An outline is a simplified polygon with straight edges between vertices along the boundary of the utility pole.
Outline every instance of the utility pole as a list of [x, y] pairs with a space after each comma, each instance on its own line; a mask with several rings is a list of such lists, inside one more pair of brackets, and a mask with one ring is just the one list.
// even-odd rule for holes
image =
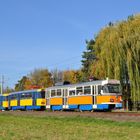
[[4, 80], [4, 76], [2, 74], [1, 79], [1, 94], [3, 94], [3, 88]]

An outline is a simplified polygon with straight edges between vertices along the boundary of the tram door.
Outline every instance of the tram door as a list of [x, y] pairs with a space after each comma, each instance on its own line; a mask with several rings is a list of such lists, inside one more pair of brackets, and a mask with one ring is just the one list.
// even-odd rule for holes
[[46, 93], [46, 109], [50, 109], [50, 90], [47, 90]]
[[97, 104], [97, 98], [98, 90], [98, 86], [97, 85], [93, 85], [92, 89], [93, 95], [93, 104]]
[[63, 89], [63, 102], [64, 108], [67, 108], [68, 104], [68, 90], [67, 89]]
[[101, 85], [94, 85], [94, 104], [97, 104], [97, 100], [98, 96], [102, 95], [101, 94]]

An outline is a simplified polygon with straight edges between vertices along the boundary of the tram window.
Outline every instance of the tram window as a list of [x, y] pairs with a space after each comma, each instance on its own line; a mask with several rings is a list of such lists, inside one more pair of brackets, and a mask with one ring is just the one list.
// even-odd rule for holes
[[3, 96], [3, 100], [6, 101], [8, 101], [8, 96]]
[[108, 88], [107, 86], [103, 86], [102, 90], [103, 88], [103, 93], [109, 93]]
[[109, 84], [105, 85], [102, 87], [103, 91], [103, 93], [120, 93], [120, 85], [116, 84]]
[[83, 94], [83, 88], [81, 87], [77, 87], [76, 90], [76, 94], [79, 95]]
[[2, 101], [2, 96], [0, 96], [0, 101]]
[[70, 90], [69, 93], [70, 96], [74, 96], [75, 94], [75, 90]]
[[8, 97], [6, 95], [5, 100], [6, 101], [8, 101]]
[[45, 91], [41, 91], [41, 98], [45, 98]]
[[57, 89], [57, 96], [61, 96], [61, 89]]
[[21, 99], [24, 99], [25, 98], [25, 94], [23, 92], [21, 95]]
[[13, 100], [17, 99], [17, 96], [15, 95], [11, 95], [11, 100]]
[[98, 85], [98, 94], [102, 94], [101, 93], [102, 86], [100, 85]]
[[51, 97], [57, 96], [55, 94], [55, 90], [51, 90]]
[[32, 98], [32, 93], [22, 93], [21, 96], [22, 99], [28, 99]]
[[32, 98], [32, 94], [30, 93], [26, 93], [25, 96], [26, 99], [28, 99]]
[[91, 94], [91, 87], [89, 86], [85, 86], [84, 89], [84, 94], [87, 94], [85, 95], [90, 94]]

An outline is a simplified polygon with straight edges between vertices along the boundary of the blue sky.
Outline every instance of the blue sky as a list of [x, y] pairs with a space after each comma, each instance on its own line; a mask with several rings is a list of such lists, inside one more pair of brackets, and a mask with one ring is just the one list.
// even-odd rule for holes
[[110, 21], [114, 22], [126, 19], [129, 15], [136, 14], [140, 12], [140, 1], [136, 0], [131, 1], [129, 0], [0, 0], [0, 75], [5, 75], [5, 86], [15, 87], [14, 85], [23, 75], [27, 75], [36, 68], [48, 68], [49, 70], [57, 68], [62, 70], [67, 69], [77, 69], [81, 67], [81, 56], [86, 47], [85, 42], [86, 39], [91, 39], [98, 33], [100, 29], [107, 25]]

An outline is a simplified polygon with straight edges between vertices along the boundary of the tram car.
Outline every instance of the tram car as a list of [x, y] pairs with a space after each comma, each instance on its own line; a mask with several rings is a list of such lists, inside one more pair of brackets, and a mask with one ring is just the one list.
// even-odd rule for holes
[[8, 96], [8, 109], [11, 110], [45, 110], [46, 108], [46, 102], [45, 95], [45, 91], [41, 89], [37, 90], [34, 90], [22, 91], [10, 93]]
[[122, 108], [122, 96], [120, 88], [120, 82], [117, 80], [110, 80], [106, 79], [108, 80], [100, 80], [89, 82], [81, 83], [77, 84], [73, 84], [57, 86], [50, 87], [46, 89], [46, 109], [49, 109], [54, 111], [57, 110], [66, 110], [64, 109], [71, 110], [89, 111], [98, 110], [109, 110]]
[[7, 94], [0, 95], [0, 110], [43, 110], [47, 109], [55, 111], [56, 110], [78, 110], [82, 111], [105, 110], [109, 110], [122, 108], [122, 96], [120, 88], [120, 82], [117, 80], [110, 80], [106, 79], [108, 80], [99, 80], [90, 82], [86, 82], [77, 84], [59, 85], [47, 88], [45, 90], [41, 89], [37, 90], [33, 90], [14, 92]]

